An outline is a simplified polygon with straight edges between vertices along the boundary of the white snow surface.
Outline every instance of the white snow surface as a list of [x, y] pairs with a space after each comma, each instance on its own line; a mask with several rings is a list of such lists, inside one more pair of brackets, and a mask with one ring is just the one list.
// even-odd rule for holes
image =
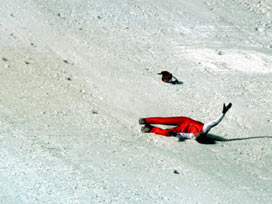
[[[175, 0], [117, 0], [113, 1], [101, 0], [1, 0], [0, 15], [0, 203], [64, 203], [192, 203], [196, 204], [227, 203], [272, 203], [272, 54], [272, 4], [270, 0], [193, 0], [189, 1]], [[191, 139], [180, 143], [176, 138], [140, 133], [139, 117], [164, 116], [186, 116], [205, 122], [215, 119], [221, 112], [224, 103], [232, 102], [233, 106], [221, 123], [210, 132], [216, 144], [204, 144]], [[163, 84], [156, 73], [167, 69], [184, 83], [180, 85]]]

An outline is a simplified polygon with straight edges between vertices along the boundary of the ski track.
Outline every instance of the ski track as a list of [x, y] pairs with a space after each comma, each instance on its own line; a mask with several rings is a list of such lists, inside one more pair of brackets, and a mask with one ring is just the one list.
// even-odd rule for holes
[[[0, 9], [0, 82], [0, 173], [1, 183], [0, 203], [271, 203], [271, 153], [272, 95], [271, 18], [272, 4], [267, 0], [241, 0], [221, 1], [217, 0], [169, 1], [91, 1], [81, 0], [77, 1], [3, 0]], [[168, 138], [150, 134], [140, 134], [139, 117], [185, 115], [204, 122], [212, 120], [220, 114], [223, 103], [233, 102], [233, 106], [220, 125], [212, 130], [211, 136], [225, 138], [214, 145], [205, 145], [192, 141], [178, 142], [176, 138]], [[184, 84], [175, 86], [162, 83], [156, 72], [169, 69]]]

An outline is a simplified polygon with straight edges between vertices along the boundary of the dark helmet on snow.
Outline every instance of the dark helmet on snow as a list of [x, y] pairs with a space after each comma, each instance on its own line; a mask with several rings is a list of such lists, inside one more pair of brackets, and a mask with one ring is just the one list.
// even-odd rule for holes
[[166, 71], [160, 71], [162, 72], [156, 74], [161, 75], [162, 75], [162, 81], [167, 82], [169, 82], [172, 78], [172, 74], [170, 72]]

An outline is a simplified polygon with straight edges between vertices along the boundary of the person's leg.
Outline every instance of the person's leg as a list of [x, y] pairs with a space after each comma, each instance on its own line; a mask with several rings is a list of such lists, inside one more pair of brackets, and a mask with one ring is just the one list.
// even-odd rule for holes
[[170, 129], [162, 129], [157, 127], [153, 127], [150, 131], [150, 133], [153, 133], [158, 134], [164, 136], [170, 136], [170, 133], [168, 133], [172, 130]]
[[173, 125], [177, 126], [185, 121], [185, 117], [152, 117], [148, 118], [141, 118], [139, 121], [140, 124], [158, 124], [169, 125]]
[[219, 117], [215, 120], [208, 123], [204, 124], [203, 129], [204, 130], [202, 130], [204, 134], [208, 133], [210, 130], [212, 128], [219, 124], [222, 120], [224, 118], [225, 114], [221, 113]]
[[153, 126], [149, 124], [147, 124], [141, 128], [141, 132], [144, 133], [153, 133], [165, 136], [174, 136], [172, 135], [171, 134], [171, 130], [173, 129], [163, 129], [156, 127]]

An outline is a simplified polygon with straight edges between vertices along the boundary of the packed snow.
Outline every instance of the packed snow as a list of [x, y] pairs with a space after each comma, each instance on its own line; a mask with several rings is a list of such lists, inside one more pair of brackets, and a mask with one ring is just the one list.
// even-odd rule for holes
[[[258, 203], [272, 203], [272, 54], [272, 4], [270, 0], [193, 0], [189, 1], [173, 0], [164, 1], [158, 0], [117, 0], [113, 1], [101, 0], [2, 0], [0, 8], [0, 178], [0, 203], [64, 203], [112, 203], [190, 203], [194, 204], [229, 203], [253, 204]], [[176, 138], [141, 133], [138, 119], [142, 117], [163, 116], [187, 116], [205, 123], [215, 119], [222, 112], [223, 102], [234, 104], [221, 123], [210, 132], [209, 141], [188, 140], [181, 142]], [[177, 85], [162, 83], [157, 73], [163, 70], [169, 71], [184, 83]]]

